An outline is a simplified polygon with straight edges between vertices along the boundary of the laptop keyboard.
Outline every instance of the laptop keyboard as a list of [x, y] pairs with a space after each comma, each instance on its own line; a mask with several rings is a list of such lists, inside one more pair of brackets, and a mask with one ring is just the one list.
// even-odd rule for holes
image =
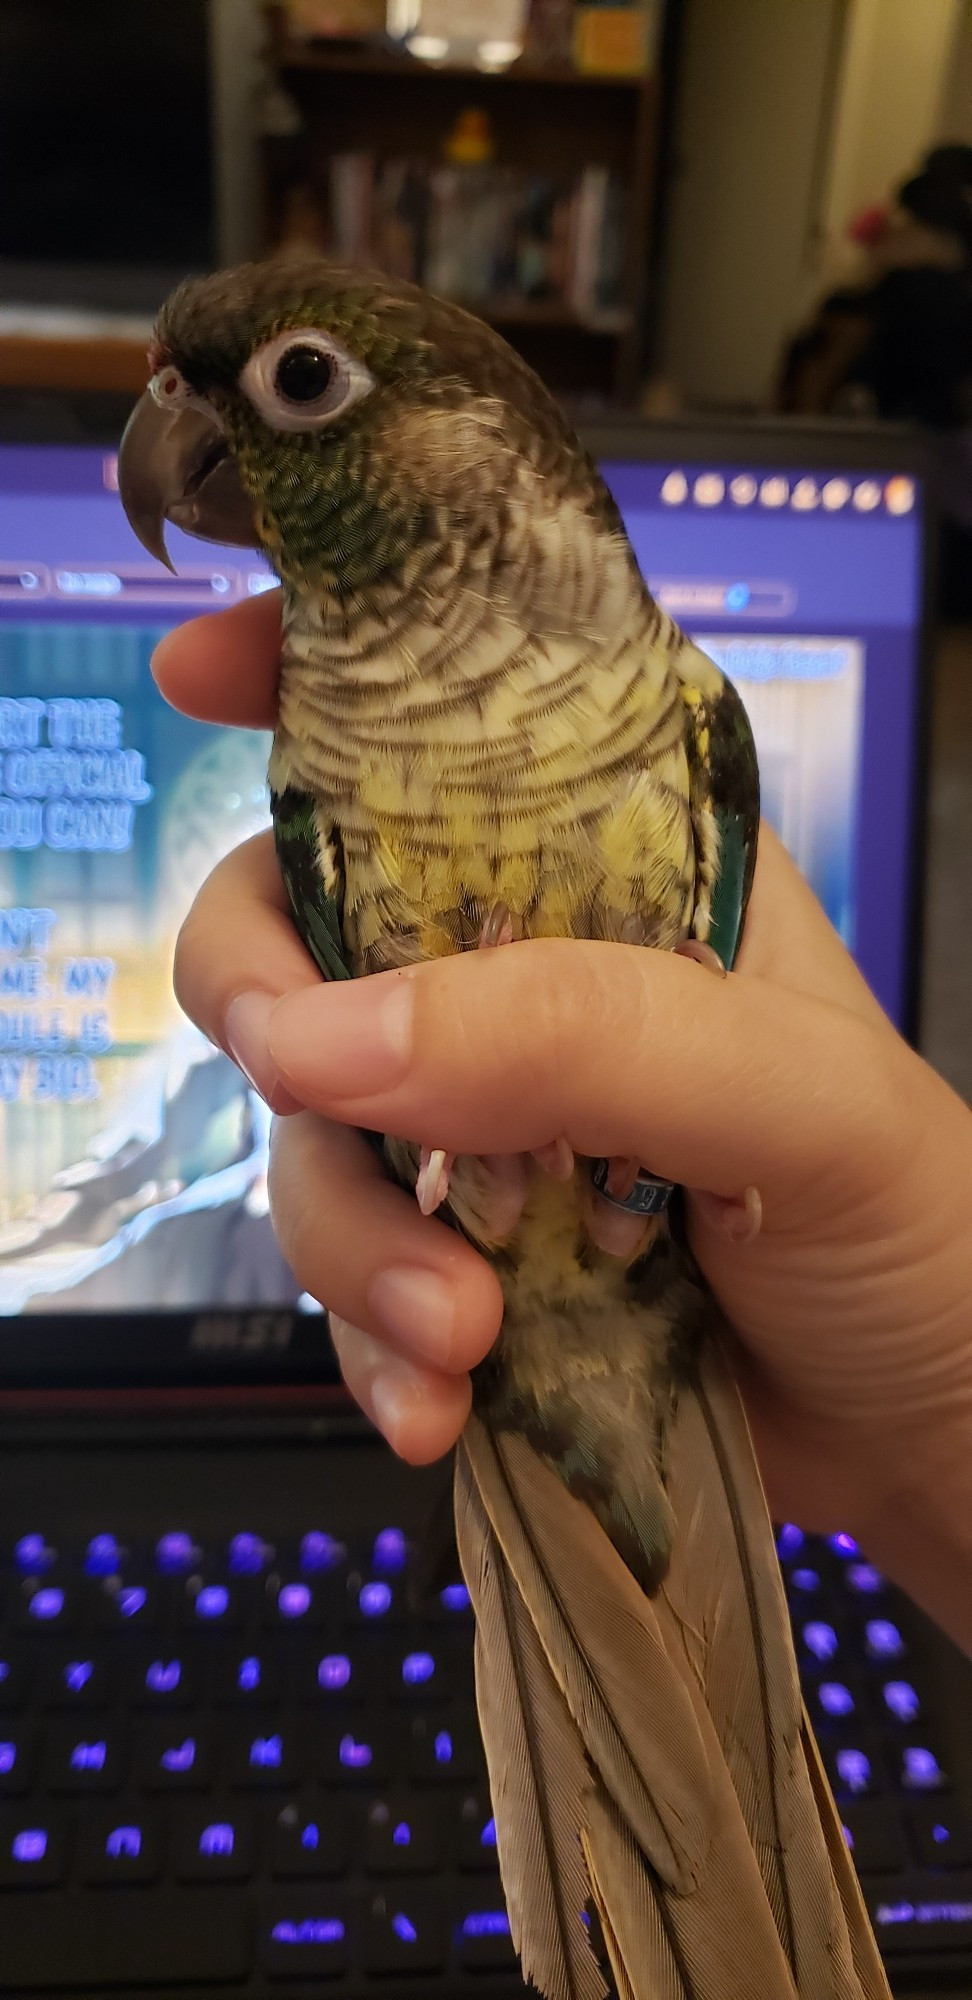
[[[255, 1996], [334, 1982], [345, 1995], [406, 1991], [503, 1993], [520, 1991], [497, 1870], [495, 1838], [473, 1700], [471, 1611], [458, 1573], [418, 1621], [407, 1596], [409, 1549], [402, 1531], [386, 1525], [356, 1546], [314, 1525], [286, 1540], [249, 1529], [209, 1547], [184, 1525], [137, 1546], [107, 1529], [76, 1545], [53, 1532], [25, 1532], [4, 1549], [0, 1631], [0, 1993], [51, 1993], [83, 1986], [180, 1989], [219, 1984]], [[972, 1820], [958, 1803], [929, 1708], [906, 1606], [845, 1535], [814, 1541], [787, 1525], [778, 1541], [807, 1701], [883, 1951], [902, 1976], [939, 1962], [972, 1973]]]

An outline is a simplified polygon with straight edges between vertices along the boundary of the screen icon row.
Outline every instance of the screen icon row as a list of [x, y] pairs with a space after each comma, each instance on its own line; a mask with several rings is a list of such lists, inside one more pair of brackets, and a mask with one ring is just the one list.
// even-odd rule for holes
[[864, 516], [882, 508], [891, 515], [902, 516], [912, 512], [916, 503], [915, 481], [905, 476], [895, 476], [885, 482], [873, 477], [854, 479], [840, 474], [821, 480], [809, 474], [791, 478], [777, 472], [760, 477], [747, 471], [728, 477], [716, 470], [690, 474], [676, 467], [667, 474], [661, 486], [662, 503], [673, 508], [683, 505], [691, 498], [696, 506], [714, 508], [726, 502], [741, 510], [755, 505], [767, 510], [787, 509], [808, 514], [818, 509], [835, 514], [849, 507]]

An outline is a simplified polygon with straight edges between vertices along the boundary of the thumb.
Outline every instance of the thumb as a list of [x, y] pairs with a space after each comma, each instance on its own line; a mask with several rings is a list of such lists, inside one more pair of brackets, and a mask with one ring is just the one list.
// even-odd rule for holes
[[305, 989], [280, 1000], [269, 1018], [270, 1058], [281, 1080], [303, 1103], [334, 1118], [458, 1153], [533, 1151], [563, 1133], [578, 1154], [635, 1156], [654, 1172], [683, 1184], [728, 1196], [753, 1183], [771, 1212], [815, 1196], [836, 1210], [860, 1187], [862, 1165], [901, 1147], [899, 1058], [907, 1053], [883, 1023], [765, 979], [711, 976], [702, 966], [665, 952], [599, 943], [541, 940], [445, 959], [337, 986]]

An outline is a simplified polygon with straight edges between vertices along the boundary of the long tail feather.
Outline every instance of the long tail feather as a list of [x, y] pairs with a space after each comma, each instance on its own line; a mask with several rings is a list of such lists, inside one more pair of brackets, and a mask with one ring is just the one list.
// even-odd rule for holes
[[[504, 1881], [515, 1879], [519, 1929], [531, 1966], [541, 1965], [542, 1936], [531, 1906], [531, 1867], [503, 1779], [510, 1658], [530, 1663], [529, 1686], [546, 1688], [547, 1750], [575, 1774], [561, 1800], [581, 1850], [620, 2000], [839, 2000], [891, 2000], [815, 1745], [806, 1727], [772, 1532], [741, 1404], [719, 1353], [711, 1347], [694, 1382], [682, 1385], [666, 1439], [663, 1475], [677, 1524], [667, 1577], [653, 1598], [644, 1595], [587, 1506], [573, 1498], [522, 1437], [470, 1419], [458, 1450], [457, 1501], [465, 1520], [460, 1552], [474, 1603], [490, 1594], [492, 1643], [477, 1653], [477, 1673]], [[572, 1988], [547, 1986], [534, 1970], [542, 1992], [571, 1996]], [[576, 1759], [582, 1755], [589, 1780], [578, 1789]]]
[[[505, 1559], [585, 1749], [594, 1782], [581, 1828], [591, 1885], [609, 1954], [623, 1965], [632, 2000], [657, 2000], [677, 1973], [687, 2000], [751, 2000], [754, 1994], [797, 1999], [745, 1823], [701, 1695], [668, 1656], [653, 1605], [638, 1588], [587, 1507], [573, 1498], [521, 1437], [491, 1435], [473, 1418], [459, 1446]], [[679, 1833], [689, 1824], [693, 1845], [680, 1840], [677, 1855], [658, 1831]], [[698, 1772], [704, 1789], [686, 1806], [686, 1773]]]
[[695, 2000], [770, 2000], [796, 2000], [796, 1990], [765, 1902], [751, 1855], [747, 1855], [734, 1812], [721, 1825], [701, 1889], [686, 1898], [666, 1891], [653, 1881], [612, 1804], [601, 1797], [590, 1808], [590, 1830], [584, 1844], [613, 1971], [621, 1966], [635, 2000], [668, 2000], [669, 1993]]
[[[460, 1441], [492, 1526], [588, 1754], [651, 1864], [669, 1885], [688, 1892], [701, 1878], [710, 1836], [712, 1782], [708, 1759], [691, 1703], [673, 1675], [648, 1602], [586, 1506], [573, 1499], [522, 1438], [508, 1433], [499, 1438], [472, 1415]], [[651, 1695], [662, 1683], [666, 1731], [659, 1737]]]
[[592, 1800], [582, 1842], [590, 1883], [619, 2000], [637, 2000], [640, 1992], [649, 1991], [655, 2000], [691, 2000], [673, 1948], [655, 1880], [645, 1868], [643, 1858], [613, 1803], [601, 1797]]
[[477, 1696], [497, 1827], [499, 1856], [513, 1940], [522, 1960], [523, 1971], [550, 2000], [605, 2000], [608, 1992], [580, 1917], [590, 1895], [580, 1840], [593, 1782], [579, 1737], [500, 1550], [463, 1451], [456, 1460], [456, 1530], [460, 1555], [476, 1617]]
[[[749, 1432], [736, 1388], [714, 1341], [703, 1350], [696, 1382], [681, 1393], [666, 1443], [665, 1481], [678, 1525], [669, 1569], [656, 1606], [673, 1661], [701, 1694], [715, 1726], [801, 2000], [860, 2000], [861, 1982], [803, 1745], [804, 1714], [786, 1606], [770, 1523]], [[875, 1991], [887, 1996], [886, 1982]]]

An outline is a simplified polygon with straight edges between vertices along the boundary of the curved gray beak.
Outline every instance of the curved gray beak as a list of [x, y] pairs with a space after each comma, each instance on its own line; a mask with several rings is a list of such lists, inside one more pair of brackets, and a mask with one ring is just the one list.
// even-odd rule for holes
[[162, 409], [146, 389], [128, 421], [118, 453], [118, 489], [129, 523], [145, 548], [172, 571], [173, 567], [165, 545], [164, 524], [167, 519], [192, 535], [215, 542], [250, 547], [259, 547], [251, 503], [243, 490], [223, 432], [216, 421], [197, 408]]

